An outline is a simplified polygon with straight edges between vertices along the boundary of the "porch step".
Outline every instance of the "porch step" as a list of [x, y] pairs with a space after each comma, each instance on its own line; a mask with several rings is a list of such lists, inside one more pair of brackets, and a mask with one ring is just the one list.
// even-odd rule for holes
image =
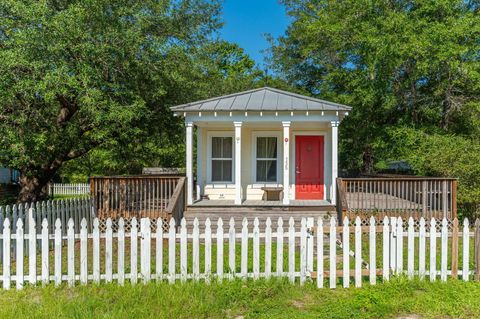
[[301, 225], [301, 218], [314, 218], [314, 226], [319, 217], [323, 218], [324, 225], [329, 225], [331, 216], [335, 216], [334, 214], [326, 212], [316, 211], [297, 211], [279, 212], [274, 211], [262, 212], [245, 210], [228, 212], [222, 211], [217, 208], [216, 211], [212, 211], [204, 212], [187, 210], [184, 214], [189, 231], [193, 228], [194, 219], [198, 218], [200, 231], [203, 231], [205, 227], [205, 222], [208, 217], [211, 221], [212, 229], [216, 229], [217, 222], [218, 218], [222, 218], [225, 230], [229, 229], [229, 224], [230, 218], [234, 218], [236, 230], [241, 230], [243, 218], [247, 218], [249, 231], [252, 231], [255, 218], [259, 218], [259, 226], [261, 231], [265, 228], [267, 218], [270, 218], [272, 230], [276, 230], [279, 217], [282, 217], [284, 231], [288, 230], [290, 216], [294, 218], [295, 224], [295, 229], [299, 232]]

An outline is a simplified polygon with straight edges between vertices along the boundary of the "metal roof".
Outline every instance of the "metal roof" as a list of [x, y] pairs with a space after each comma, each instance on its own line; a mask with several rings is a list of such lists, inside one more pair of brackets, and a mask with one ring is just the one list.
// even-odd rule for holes
[[172, 107], [171, 110], [175, 112], [217, 111], [290, 111], [294, 110], [305, 111], [349, 111], [352, 107], [336, 103], [301, 95], [285, 91], [268, 87], [255, 89], [246, 91], [199, 101]]

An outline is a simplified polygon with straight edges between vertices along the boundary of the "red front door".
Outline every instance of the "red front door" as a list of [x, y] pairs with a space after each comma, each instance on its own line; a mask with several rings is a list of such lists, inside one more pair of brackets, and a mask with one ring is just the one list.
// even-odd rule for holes
[[296, 171], [295, 187], [296, 199], [304, 199], [319, 200], [324, 199], [324, 136], [296, 136], [296, 161], [295, 165]]

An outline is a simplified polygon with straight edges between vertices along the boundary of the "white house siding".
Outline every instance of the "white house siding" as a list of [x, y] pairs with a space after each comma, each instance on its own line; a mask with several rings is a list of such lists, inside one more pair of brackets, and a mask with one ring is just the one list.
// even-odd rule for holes
[[[277, 184], [269, 184], [267, 185], [283, 186], [283, 145], [283, 128], [281, 123], [270, 124], [260, 123], [253, 124], [247, 122], [243, 122], [241, 144], [242, 198], [250, 200], [261, 200], [264, 192], [260, 188], [266, 184], [261, 184], [255, 183], [254, 171], [254, 155], [253, 151], [255, 134], [270, 133], [278, 134], [279, 138], [279, 146], [277, 151], [279, 155], [277, 166]], [[325, 199], [329, 200], [330, 198], [332, 184], [331, 177], [332, 176], [331, 131], [327, 122], [313, 123], [298, 122], [292, 121], [290, 129], [290, 163], [289, 167], [290, 175], [290, 198], [295, 200], [295, 135], [325, 135], [324, 165]], [[204, 186], [203, 194], [208, 195], [211, 200], [217, 200], [221, 199], [230, 200], [235, 200], [235, 192], [234, 183], [228, 184], [209, 183], [209, 177], [211, 173], [208, 168], [210, 159], [208, 152], [209, 138], [216, 133], [224, 134], [226, 132], [234, 133], [233, 123], [230, 124], [220, 125], [214, 127], [202, 126], [201, 141], [202, 146], [200, 152], [203, 160], [201, 166], [197, 169], [201, 169], [202, 180], [198, 182]]]

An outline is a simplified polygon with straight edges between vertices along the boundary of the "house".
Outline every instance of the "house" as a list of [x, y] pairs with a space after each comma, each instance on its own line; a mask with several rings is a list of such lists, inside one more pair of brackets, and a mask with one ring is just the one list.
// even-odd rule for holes
[[[176, 106], [171, 108], [175, 115], [184, 117], [186, 130], [186, 153], [187, 205], [193, 205], [197, 203], [237, 205], [262, 204], [264, 199], [274, 198], [279, 205], [284, 206], [314, 203], [318, 205], [335, 205], [336, 197], [336, 182], [338, 171], [338, 128], [340, 123], [352, 108], [348, 106], [268, 87], [265, 87]], [[194, 158], [194, 134], [196, 134], [196, 158]], [[196, 188], [194, 193], [194, 168], [196, 168]]]
[[19, 176], [19, 172], [17, 170], [4, 167], [0, 167], [0, 184], [14, 184], [18, 183]]

